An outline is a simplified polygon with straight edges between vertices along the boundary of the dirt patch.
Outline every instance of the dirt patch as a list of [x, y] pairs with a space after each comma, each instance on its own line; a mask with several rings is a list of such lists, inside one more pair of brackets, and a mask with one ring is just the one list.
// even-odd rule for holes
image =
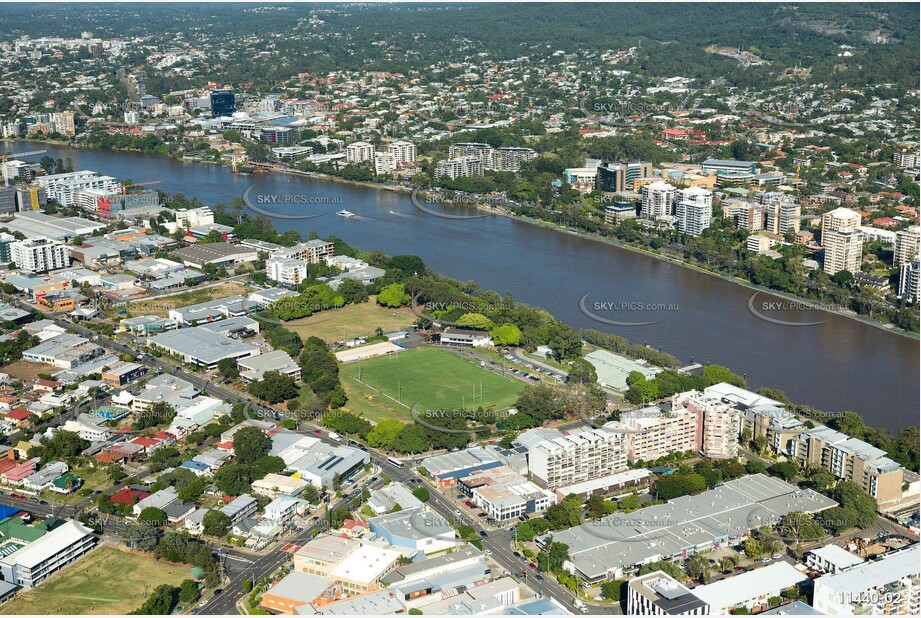
[[0, 368], [0, 372], [5, 373], [16, 379], [24, 381], [31, 381], [37, 378], [39, 374], [52, 374], [62, 370], [54, 365], [39, 363], [35, 363], [24, 360], [18, 360], [4, 367]]

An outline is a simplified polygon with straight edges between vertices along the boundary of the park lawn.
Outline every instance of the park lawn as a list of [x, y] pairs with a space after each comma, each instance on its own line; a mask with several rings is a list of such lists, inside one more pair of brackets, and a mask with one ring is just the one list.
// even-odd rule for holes
[[414, 323], [417, 317], [409, 308], [394, 309], [382, 307], [377, 304], [372, 296], [368, 302], [346, 305], [340, 309], [321, 311], [309, 317], [283, 322], [284, 328], [295, 332], [304, 340], [311, 336], [316, 336], [327, 342], [342, 341], [361, 336], [374, 336], [376, 328], [380, 327], [384, 333], [407, 329]]
[[[506, 409], [514, 404], [523, 385], [521, 381], [507, 378], [480, 367], [443, 349], [426, 347], [412, 349], [386, 356], [345, 364], [340, 367], [341, 378], [349, 399], [346, 407], [372, 421], [394, 417], [410, 421], [409, 408], [418, 400], [417, 412], [422, 414], [427, 410], [446, 410], [487, 408], [492, 404], [497, 411]], [[402, 404], [396, 401], [398, 381]], [[366, 398], [365, 394], [372, 395], [373, 401]]]
[[104, 614], [126, 614], [140, 607], [148, 594], [161, 584], [179, 585], [183, 580], [190, 577], [188, 566], [158, 561], [150, 556], [121, 551], [112, 547], [103, 546], [96, 549], [86, 556], [56, 574], [35, 588], [23, 592], [16, 598], [0, 607], [0, 615]]
[[[191, 290], [183, 293], [140, 300], [128, 304], [126, 308], [131, 316], [153, 315], [163, 317], [167, 316], [170, 310], [178, 308], [236, 295], [244, 295], [248, 292], [248, 288], [236, 282], [226, 282], [220, 284]], [[127, 316], [121, 315], [120, 319]]]

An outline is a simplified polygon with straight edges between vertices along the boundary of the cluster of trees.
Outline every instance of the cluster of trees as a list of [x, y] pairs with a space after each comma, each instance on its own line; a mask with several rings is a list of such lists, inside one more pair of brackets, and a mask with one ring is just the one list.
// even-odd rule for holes
[[[470, 441], [474, 428], [468, 426], [468, 419], [449, 415], [448, 417], [427, 419], [425, 423], [412, 423], [406, 424], [394, 419], [384, 419], [372, 427], [363, 438], [373, 447], [404, 454], [409, 453], [419, 453], [434, 449], [445, 449], [464, 448]], [[487, 425], [497, 419], [489, 419], [489, 413], [481, 408], [471, 415], [479, 423]], [[353, 421], [350, 425], [357, 425]]]
[[370, 422], [353, 414], [341, 411], [333, 411], [327, 413], [322, 417], [321, 421], [324, 426], [337, 432], [344, 435], [356, 436], [362, 439], [366, 439], [373, 427]]
[[156, 402], [143, 411], [136, 414], [133, 427], [136, 431], [169, 424], [175, 416], [175, 411], [167, 402]]
[[836, 484], [835, 487], [824, 492], [840, 504], [821, 513], [817, 517], [824, 527], [838, 534], [854, 527], [867, 528], [873, 525], [877, 518], [877, 511], [878, 505], [875, 499], [864, 491], [859, 485], [849, 481], [843, 481]]
[[[15, 338], [0, 341], [0, 364], [6, 365], [22, 358], [22, 352], [39, 344], [39, 338], [30, 335], [25, 331], [20, 331]], [[10, 293], [15, 293], [16, 289], [9, 284], [4, 283], [3, 285], [11, 287], [12, 291], [0, 288], [3, 292]]]
[[71, 462], [80, 457], [84, 450], [90, 446], [90, 442], [79, 437], [77, 433], [64, 430], [58, 430], [50, 437], [42, 437], [41, 442], [40, 453], [33, 453], [30, 448], [29, 457], [40, 456], [43, 464], [49, 461], [59, 460]]
[[234, 454], [234, 459], [220, 468], [214, 475], [214, 482], [217, 487], [226, 494], [237, 496], [249, 490], [252, 482], [264, 478], [267, 474], [281, 472], [285, 467], [284, 461], [279, 457], [269, 455], [271, 441], [265, 433], [254, 427], [243, 427], [233, 434]]
[[868, 427], [860, 415], [851, 411], [845, 411], [842, 415], [831, 420], [828, 425], [835, 429], [852, 437], [863, 440], [886, 451], [889, 457], [898, 462], [908, 469], [918, 472], [921, 459], [921, 440], [919, 440], [919, 430], [917, 426], [905, 428], [899, 432], [897, 436], [893, 436], [887, 429]]
[[251, 382], [247, 389], [249, 393], [258, 398], [271, 404], [275, 404], [298, 398], [300, 394], [300, 390], [294, 377], [279, 372], [279, 371], [272, 370], [264, 372], [262, 379]]
[[693, 467], [681, 465], [678, 470], [671, 474], [660, 477], [653, 486], [653, 492], [658, 500], [669, 500], [676, 497], [693, 494], [715, 486], [720, 483], [750, 474], [755, 474], [764, 471], [764, 466], [758, 461], [749, 461], [743, 464], [731, 459], [715, 461], [702, 460], [695, 463]]
[[328, 284], [323, 283], [304, 287], [298, 295], [281, 299], [272, 305], [271, 311], [279, 320], [286, 321], [308, 317], [319, 311], [340, 308], [345, 304], [345, 299], [342, 294], [335, 291]]
[[298, 334], [279, 325], [267, 323], [263, 323], [261, 332], [270, 345], [275, 349], [284, 351], [292, 357], [297, 357], [300, 353], [303, 347], [303, 342]]
[[312, 335], [304, 342], [303, 349], [299, 358], [303, 382], [308, 385], [321, 404], [335, 409], [345, 405], [347, 398], [339, 378], [339, 366], [338, 362], [323, 340]]
[[579, 392], [545, 384], [535, 384], [523, 387], [515, 404], [517, 412], [505, 419], [504, 424], [507, 429], [519, 430], [540, 426], [549, 421], [580, 415], [586, 418], [592, 418], [605, 409], [605, 395], [596, 385], [590, 385]]
[[627, 378], [628, 390], [624, 398], [630, 403], [641, 404], [670, 396], [674, 394], [691, 390], [700, 390], [718, 383], [725, 382], [742, 387], [746, 386], [744, 378], [719, 365], [707, 365], [700, 374], [692, 375], [679, 373], [673, 370], [664, 370], [651, 379], [647, 379], [641, 372], [635, 371], [630, 373]]
[[177, 494], [179, 499], [186, 502], [193, 502], [198, 500], [207, 488], [210, 483], [205, 478], [197, 476], [190, 470], [183, 468], [175, 468], [174, 470], [161, 474], [157, 479], [155, 483], [151, 485], [150, 492], [154, 493], [171, 486], [176, 488]]

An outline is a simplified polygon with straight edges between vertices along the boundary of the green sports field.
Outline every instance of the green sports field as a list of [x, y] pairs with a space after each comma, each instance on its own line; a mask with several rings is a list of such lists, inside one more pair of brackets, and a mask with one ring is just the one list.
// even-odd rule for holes
[[523, 385], [520, 381], [501, 376], [455, 356], [450, 351], [434, 348], [417, 348], [395, 354], [342, 365], [340, 369], [349, 400], [346, 407], [372, 421], [390, 417], [410, 421], [409, 407], [418, 401], [417, 411], [429, 409], [453, 409], [495, 406], [495, 410], [503, 410], [513, 405]]

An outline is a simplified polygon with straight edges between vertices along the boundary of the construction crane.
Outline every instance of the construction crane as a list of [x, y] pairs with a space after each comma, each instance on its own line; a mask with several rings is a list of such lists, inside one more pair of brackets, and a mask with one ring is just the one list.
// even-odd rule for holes
[[[34, 150], [36, 151], [31, 151], [19, 153], [0, 153], [0, 163], [5, 163], [8, 158], [19, 157], [42, 154], [48, 152], [45, 150]], [[3, 171], [4, 186], [9, 186], [9, 179], [7, 170], [4, 166]]]
[[138, 183], [122, 183], [122, 195], [125, 196], [128, 192], [128, 188], [133, 187], [140, 187], [158, 184], [165, 182], [162, 180], [157, 180], [153, 181], [150, 181]]

